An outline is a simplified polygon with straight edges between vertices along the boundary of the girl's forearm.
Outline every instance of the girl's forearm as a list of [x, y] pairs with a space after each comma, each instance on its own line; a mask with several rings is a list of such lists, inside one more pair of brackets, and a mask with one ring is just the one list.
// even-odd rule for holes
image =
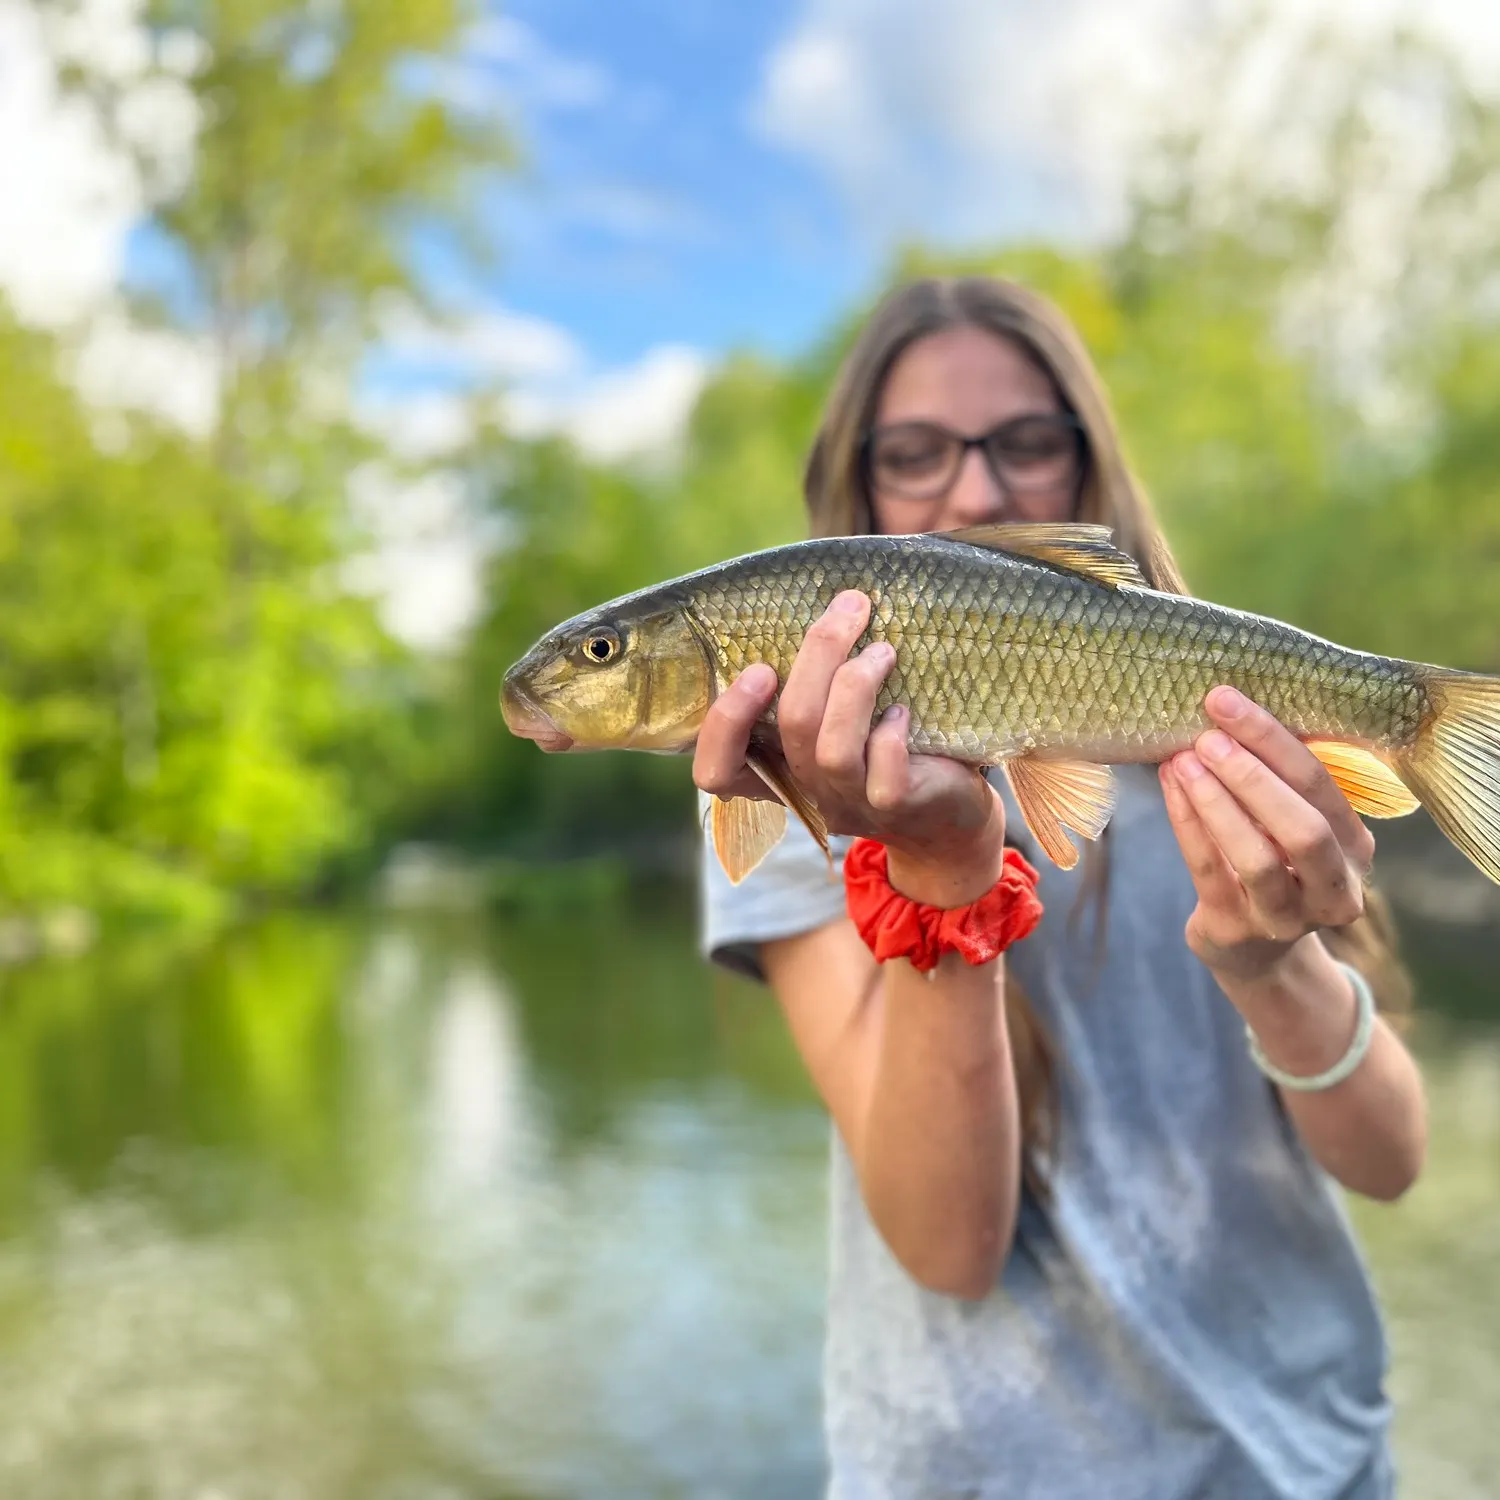
[[882, 1029], [876, 1075], [865, 1118], [860, 1163], [862, 1187], [872, 1218], [899, 1262], [924, 1286], [956, 1296], [979, 1299], [991, 1290], [1012, 1240], [1021, 1174], [1019, 1120], [1014, 1073], [1003, 1013], [1001, 961], [972, 968], [956, 955], [947, 954], [929, 979], [901, 960], [884, 965]]
[[[862, 1127], [861, 1182], [872, 1217], [895, 1255], [916, 1279], [934, 1290], [977, 1299], [990, 1291], [1012, 1239], [1021, 1174], [1020, 1129], [1014, 1068], [1004, 1016], [1002, 959], [974, 967], [950, 952], [928, 977], [901, 959], [884, 964], [881, 975], [881, 1019], [875, 1073]], [[953, 908], [971, 901], [995, 884], [1003, 856], [1002, 829], [998, 826], [956, 856], [928, 863], [891, 848], [888, 869], [892, 885], [917, 901]]]
[[[1314, 1158], [1346, 1188], [1385, 1201], [1399, 1197], [1417, 1178], [1426, 1152], [1426, 1108], [1420, 1073], [1407, 1049], [1384, 1021], [1378, 1021], [1367, 1054], [1348, 1079], [1320, 1092], [1279, 1090], [1292, 1121]], [[1338, 1061], [1354, 1037], [1357, 1007], [1350, 983], [1314, 933], [1301, 940], [1265, 977], [1254, 981], [1220, 977], [1220, 985], [1254, 1031], [1267, 1058], [1281, 1070], [1299, 1076], [1315, 1076]]]

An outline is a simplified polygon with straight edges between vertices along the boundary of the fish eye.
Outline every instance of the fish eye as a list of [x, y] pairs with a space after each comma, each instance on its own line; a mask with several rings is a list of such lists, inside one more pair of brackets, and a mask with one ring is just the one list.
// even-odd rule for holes
[[606, 629], [593, 632], [582, 641], [582, 650], [587, 659], [596, 664], [604, 664], [610, 661], [617, 655], [620, 648], [619, 636], [614, 632]]

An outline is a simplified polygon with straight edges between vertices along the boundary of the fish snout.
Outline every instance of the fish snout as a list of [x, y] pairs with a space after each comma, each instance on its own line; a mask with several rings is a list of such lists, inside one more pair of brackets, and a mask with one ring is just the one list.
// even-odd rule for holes
[[502, 686], [501, 701], [502, 714], [508, 729], [515, 736], [532, 740], [545, 752], [562, 752], [573, 748], [574, 740], [558, 729], [551, 719], [518, 682], [507, 676]]

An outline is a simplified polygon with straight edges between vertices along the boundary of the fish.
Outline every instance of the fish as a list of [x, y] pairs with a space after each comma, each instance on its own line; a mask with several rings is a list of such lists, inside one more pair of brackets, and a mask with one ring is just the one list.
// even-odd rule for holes
[[[751, 664], [767, 663], [783, 684], [807, 630], [842, 590], [859, 589], [872, 600], [868, 626], [853, 650], [881, 640], [895, 648], [895, 663], [877, 694], [872, 722], [897, 703], [909, 709], [908, 749], [1004, 772], [1027, 826], [1050, 860], [1069, 869], [1079, 857], [1071, 835], [1097, 840], [1115, 805], [1112, 765], [1162, 763], [1211, 726], [1203, 701], [1214, 685], [1229, 684], [1255, 700], [1308, 746], [1358, 813], [1380, 819], [1426, 809], [1448, 839], [1491, 880], [1500, 885], [1500, 678], [1349, 649], [1272, 618], [1153, 588], [1103, 525], [1000, 523], [938, 533], [819, 538], [754, 552], [618, 598], [567, 620], [543, 636], [504, 676], [500, 703], [508, 729], [550, 751], [620, 749], [689, 754], [714, 698]], [[780, 752], [774, 699], [752, 733], [748, 761], [768, 789], [765, 799], [735, 797], [712, 804], [713, 845], [726, 874], [738, 884], [783, 837], [790, 811], [828, 853], [827, 822]]]

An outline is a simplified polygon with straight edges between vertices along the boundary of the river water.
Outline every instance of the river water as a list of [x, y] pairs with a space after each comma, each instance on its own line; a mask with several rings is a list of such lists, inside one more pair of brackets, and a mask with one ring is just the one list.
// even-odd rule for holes
[[[0, 1496], [38, 1500], [549, 1500], [814, 1496], [819, 1489], [818, 1368], [827, 1128], [766, 995], [696, 961], [687, 898], [668, 889], [626, 907], [590, 899], [504, 919], [469, 911], [281, 915], [192, 953], [118, 943], [74, 962], [12, 972], [0, 987]], [[1434, 1142], [1426, 1179], [1400, 1206], [1354, 1205], [1391, 1322], [1404, 1494], [1448, 1500], [1500, 1495], [1500, 1030], [1433, 1019], [1417, 1033], [1433, 1096]], [[1437, 922], [1416, 932], [1413, 949], [1454, 1017], [1484, 1010], [1500, 948], [1495, 927], [1449, 933]]]

